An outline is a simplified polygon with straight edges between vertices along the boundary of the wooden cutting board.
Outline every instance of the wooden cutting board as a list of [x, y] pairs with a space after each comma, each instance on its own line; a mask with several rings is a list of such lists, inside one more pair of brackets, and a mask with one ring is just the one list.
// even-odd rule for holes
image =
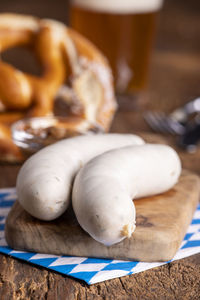
[[110, 247], [107, 247], [97, 242], [81, 229], [74, 215], [72, 208], [68, 209], [66, 213], [57, 220], [49, 222], [37, 220], [22, 209], [18, 202], [14, 204], [7, 218], [5, 230], [6, 239], [10, 247], [15, 249], [32, 251], [36, 252], [63, 255], [83, 256], [148, 261], [167, 261], [172, 259], [179, 247], [189, 225], [198, 202], [200, 193], [199, 177], [191, 172], [184, 171], [181, 176], [178, 184], [172, 189], [166, 193], [151, 197], [140, 199], [134, 201], [136, 208], [136, 229], [132, 237]]

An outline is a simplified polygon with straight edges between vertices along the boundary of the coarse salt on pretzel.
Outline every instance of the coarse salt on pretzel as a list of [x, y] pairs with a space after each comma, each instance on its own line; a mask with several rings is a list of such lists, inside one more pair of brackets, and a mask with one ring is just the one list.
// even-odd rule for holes
[[[10, 65], [0, 60], [0, 109], [1, 107], [0, 120], [0, 136], [2, 136], [0, 144], [0, 160], [4, 159], [10, 160], [5, 154], [5, 146], [2, 154], [4, 140], [6, 145], [12, 142], [10, 131], [10, 125], [15, 121], [28, 116], [34, 117], [43, 116], [53, 116], [54, 102], [56, 97], [61, 96], [65, 101], [71, 105], [71, 110], [75, 112], [77, 118], [76, 108], [78, 107], [79, 117], [88, 122], [88, 128], [83, 127], [86, 132], [93, 123], [99, 125], [106, 131], [109, 129], [116, 106], [113, 90], [112, 75], [107, 61], [101, 53], [93, 44], [76, 32], [59, 22], [47, 19], [41, 19], [30, 16], [19, 15], [15, 14], [0, 14], [0, 53], [12, 47], [21, 46], [29, 47], [36, 55], [40, 63], [42, 70], [42, 76], [37, 76], [23, 72]], [[10, 147], [11, 154], [13, 153], [12, 161], [19, 159], [19, 155]], [[73, 128], [73, 122], [71, 127], [67, 119], [66, 124], [62, 121], [62, 128]], [[7, 125], [9, 135], [1, 134], [1, 133]], [[65, 83], [67, 78], [70, 83], [67, 87]], [[57, 122], [56, 127], [60, 128], [59, 122]]]

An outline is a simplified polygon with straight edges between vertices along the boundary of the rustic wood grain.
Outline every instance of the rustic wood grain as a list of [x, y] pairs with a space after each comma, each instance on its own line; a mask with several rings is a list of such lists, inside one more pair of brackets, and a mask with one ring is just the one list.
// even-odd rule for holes
[[109, 247], [97, 242], [91, 237], [80, 227], [71, 207], [58, 219], [50, 222], [46, 222], [38, 220], [27, 213], [20, 205], [17, 201], [13, 206], [6, 220], [5, 234], [8, 245], [12, 248], [19, 250], [60, 255], [64, 255], [98, 257], [116, 259], [121, 259], [136, 260], [148, 262], [155, 261], [167, 261], [171, 260], [179, 248], [189, 225], [199, 200], [200, 192], [200, 188], [199, 177], [189, 172], [184, 171], [181, 176], [178, 183], [170, 190], [165, 193], [155, 196], [139, 199], [134, 201], [136, 210], [136, 229], [131, 238]]
[[42, 268], [34, 267], [31, 265], [9, 257], [0, 254], [0, 294], [3, 300], [20, 299], [30, 300], [35, 299], [39, 300], [43, 299], [54, 300], [81, 300], [79, 299], [99, 300], [108, 299], [127, 300], [131, 299], [136, 300], [162, 299], [173, 300], [173, 299], [184, 300], [188, 299], [193, 300], [199, 300], [200, 286], [200, 262], [199, 255], [195, 255], [186, 259], [181, 260], [150, 270], [138, 274], [115, 279], [90, 286], [67, 277], [56, 273], [50, 272]]
[[[160, 300], [165, 299], [170, 300], [174, 299], [181, 300], [199, 300], [200, 290], [200, 254], [150, 270], [141, 273], [112, 280], [90, 286], [62, 275], [40, 268], [0, 254], [0, 300], [39, 299], [57, 300], [86, 299], [92, 300], [123, 299], [149, 300], [154, 299]], [[152, 109], [169, 111], [195, 97], [200, 95], [200, 38], [200, 28], [199, 23], [200, 1], [196, 0], [185, 1], [179, 0], [166, 0], [164, 8], [160, 16], [157, 42], [153, 57], [149, 89], [149, 103], [145, 104]], [[52, 17], [64, 22], [67, 17], [66, 0], [45, 0], [41, 1], [9, 0], [0, 0], [0, 12], [8, 11], [33, 14], [43, 17]], [[111, 131], [122, 132], [132, 132], [151, 131], [141, 116], [145, 108], [141, 108], [134, 112], [123, 111], [117, 112]], [[14, 186], [19, 166], [12, 166], [0, 165], [0, 187]], [[183, 166], [200, 174], [200, 148], [194, 155], [184, 152], [177, 148], [182, 159]], [[166, 139], [171, 145], [176, 146], [176, 138], [167, 136]], [[9, 58], [17, 60], [14, 52]]]

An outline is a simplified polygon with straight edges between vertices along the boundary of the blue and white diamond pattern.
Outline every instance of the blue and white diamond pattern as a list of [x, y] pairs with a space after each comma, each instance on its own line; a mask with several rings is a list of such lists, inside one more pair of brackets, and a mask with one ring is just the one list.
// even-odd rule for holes
[[[167, 263], [169, 262], [156, 262], [151, 263], [132, 261], [112, 260], [106, 259], [81, 257], [65, 256], [61, 256], [21, 251], [17, 251], [8, 247], [4, 235], [4, 226], [6, 217], [12, 205], [16, 199], [16, 192], [14, 188], [7, 189], [0, 189], [0, 252], [4, 253], [31, 263], [37, 265], [56, 271], [69, 276], [83, 280], [88, 284], [92, 284], [110, 279], [128, 275], [138, 273]], [[194, 216], [179, 250], [172, 261], [180, 259], [200, 252], [200, 205], [196, 209]]]

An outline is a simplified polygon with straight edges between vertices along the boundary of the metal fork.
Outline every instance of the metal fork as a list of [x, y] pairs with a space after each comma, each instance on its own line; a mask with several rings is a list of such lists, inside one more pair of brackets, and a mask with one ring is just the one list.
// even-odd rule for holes
[[180, 135], [184, 134], [185, 130], [185, 126], [176, 120], [162, 112], [151, 112], [149, 111], [144, 114], [144, 119], [153, 130], [160, 133], [169, 133], [175, 135]]
[[187, 126], [189, 117], [194, 113], [199, 113], [200, 111], [200, 97], [189, 102], [185, 105], [184, 106], [177, 109], [170, 114], [168, 115], [162, 112], [158, 112], [148, 111], [143, 115], [145, 120], [152, 129], [157, 132], [164, 133], [169, 133], [175, 135], [182, 135], [186, 132], [186, 128]]

